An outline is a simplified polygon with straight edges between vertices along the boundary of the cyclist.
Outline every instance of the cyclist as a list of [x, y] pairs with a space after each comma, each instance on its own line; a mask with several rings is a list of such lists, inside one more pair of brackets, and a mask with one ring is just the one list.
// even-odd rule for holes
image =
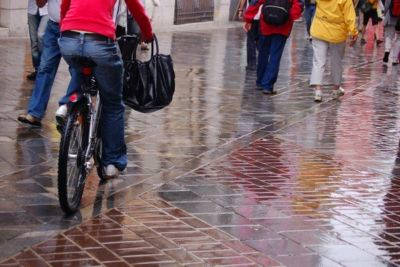
[[[120, 171], [124, 170], [127, 164], [126, 147], [124, 136], [124, 113], [125, 109], [122, 100], [123, 65], [118, 47], [115, 41], [115, 24], [112, 12], [114, 6], [118, 0], [62, 0], [61, 7], [61, 35], [59, 43], [63, 57], [69, 65], [75, 68], [80, 68], [74, 65], [73, 58], [80, 57], [90, 58], [96, 65], [94, 69], [94, 74], [98, 83], [103, 106], [102, 115], [100, 123], [102, 138], [103, 149], [102, 154], [102, 164], [104, 166], [104, 176], [109, 179], [117, 177]], [[145, 12], [144, 8], [139, 0], [125, 0], [127, 7], [141, 28], [143, 41], [149, 42], [153, 40], [152, 26], [148, 17]]]

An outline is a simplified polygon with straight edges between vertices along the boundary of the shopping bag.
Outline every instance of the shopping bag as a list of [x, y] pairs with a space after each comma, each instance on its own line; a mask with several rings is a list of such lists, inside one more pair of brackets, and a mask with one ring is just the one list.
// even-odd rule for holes
[[173, 61], [170, 55], [164, 55], [159, 53], [159, 43], [155, 35], [151, 47], [151, 57], [149, 61], [143, 62], [135, 59], [133, 60], [128, 60], [124, 62], [124, 77], [123, 98], [126, 105], [139, 112], [146, 113], [157, 111], [169, 105], [172, 101], [175, 90], [175, 75], [173, 67]]

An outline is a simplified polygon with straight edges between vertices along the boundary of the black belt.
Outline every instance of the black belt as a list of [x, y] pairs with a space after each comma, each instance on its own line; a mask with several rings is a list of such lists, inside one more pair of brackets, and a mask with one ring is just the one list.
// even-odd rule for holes
[[76, 39], [80, 38], [82, 34], [84, 35], [84, 39], [87, 40], [95, 41], [114, 42], [114, 40], [105, 36], [99, 34], [91, 33], [83, 33], [72, 31], [65, 31], [61, 33], [61, 36], [64, 37], [74, 38]]

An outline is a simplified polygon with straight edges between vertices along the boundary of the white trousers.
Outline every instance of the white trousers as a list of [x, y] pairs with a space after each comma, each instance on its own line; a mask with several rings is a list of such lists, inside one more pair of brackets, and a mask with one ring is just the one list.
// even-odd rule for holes
[[342, 75], [343, 69], [342, 60], [344, 56], [345, 50], [346, 42], [338, 43], [331, 43], [321, 40], [314, 38], [312, 42], [313, 48], [313, 65], [312, 72], [310, 80], [310, 85], [322, 85], [323, 77], [326, 68], [327, 56], [329, 49], [330, 55], [331, 71], [331, 75], [333, 84], [339, 86], [342, 81]]
[[397, 59], [400, 49], [400, 34], [395, 31], [395, 26], [386, 26], [385, 28], [384, 26], [385, 42], [385, 52], [390, 52], [390, 56], [392, 60], [393, 61], [397, 61]]

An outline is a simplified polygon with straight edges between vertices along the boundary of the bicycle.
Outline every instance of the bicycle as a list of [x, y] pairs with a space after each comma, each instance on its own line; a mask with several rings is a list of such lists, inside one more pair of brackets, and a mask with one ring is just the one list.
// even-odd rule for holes
[[101, 181], [105, 181], [101, 161], [102, 152], [101, 133], [99, 122], [101, 116], [102, 108], [99, 92], [98, 84], [93, 74], [93, 69], [97, 66], [92, 60], [87, 58], [78, 57], [74, 59], [75, 66], [81, 66], [81, 73], [83, 77], [83, 82], [81, 86], [81, 92], [71, 96], [68, 106], [68, 113], [65, 122], [58, 122], [62, 134], [60, 144], [58, 163], [58, 193], [60, 205], [63, 211], [67, 214], [71, 214], [77, 211], [79, 207], [83, 193], [87, 176], [95, 164], [97, 167], [97, 172]]

